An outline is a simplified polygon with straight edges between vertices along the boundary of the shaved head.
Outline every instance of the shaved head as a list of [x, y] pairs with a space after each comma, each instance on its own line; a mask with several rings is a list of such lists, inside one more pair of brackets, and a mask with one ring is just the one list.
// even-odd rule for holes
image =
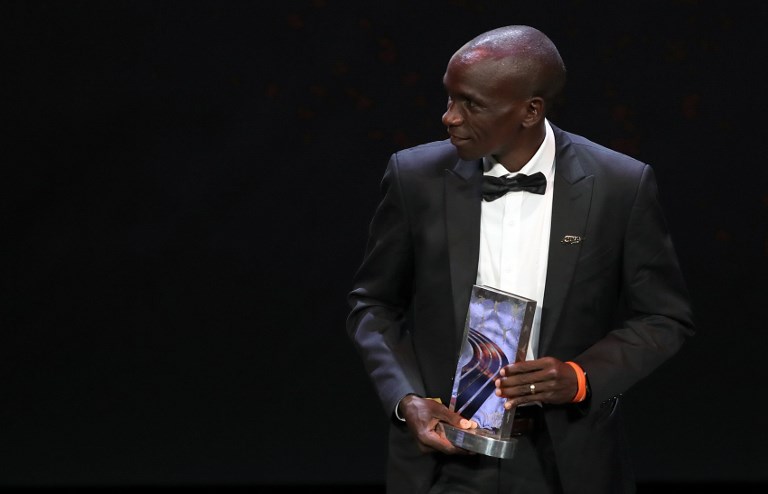
[[493, 61], [497, 67], [497, 75], [519, 86], [531, 96], [543, 97], [548, 108], [556, 101], [565, 86], [566, 70], [562, 59], [555, 45], [544, 33], [530, 26], [512, 25], [495, 29], [481, 34], [468, 42], [454, 54], [451, 61], [463, 64], [472, 64], [485, 61]]

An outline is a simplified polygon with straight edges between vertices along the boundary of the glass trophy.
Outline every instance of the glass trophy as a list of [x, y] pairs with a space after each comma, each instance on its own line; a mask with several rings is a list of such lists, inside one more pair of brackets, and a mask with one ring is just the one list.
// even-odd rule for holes
[[505, 399], [495, 395], [495, 382], [502, 367], [525, 359], [536, 305], [536, 301], [494, 288], [481, 285], [474, 285], [466, 318], [461, 350], [454, 379], [449, 409], [477, 422], [477, 429], [461, 429], [446, 423], [441, 424], [448, 440], [458, 447], [481, 454], [501, 458], [513, 458], [517, 440], [513, 435], [515, 409], [505, 410], [504, 405]]

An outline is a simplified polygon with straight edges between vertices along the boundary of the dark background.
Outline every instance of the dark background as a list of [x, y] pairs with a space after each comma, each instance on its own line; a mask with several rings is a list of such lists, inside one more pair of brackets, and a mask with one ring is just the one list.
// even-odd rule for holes
[[3, 152], [1, 250], [3, 299], [0, 333], [0, 486], [5, 488], [59, 486], [379, 486], [383, 479], [386, 418], [345, 333], [346, 295], [363, 250], [368, 222], [378, 200], [378, 183], [390, 153], [402, 147], [446, 137], [440, 119], [446, 103], [440, 80], [449, 57], [461, 44], [485, 30], [512, 23], [529, 23], [551, 35], [570, 70], [564, 106], [553, 123], [653, 164], [692, 297], [700, 334], [656, 373], [626, 393], [627, 424], [641, 486], [716, 484], [742, 487], [768, 484], [764, 395], [766, 378], [764, 310], [768, 259], [768, 194], [764, 147], [766, 3], [685, 1], [608, 2], [566, 1], [289, 1], [273, 4], [256, 1], [8, 1], [1, 4]]

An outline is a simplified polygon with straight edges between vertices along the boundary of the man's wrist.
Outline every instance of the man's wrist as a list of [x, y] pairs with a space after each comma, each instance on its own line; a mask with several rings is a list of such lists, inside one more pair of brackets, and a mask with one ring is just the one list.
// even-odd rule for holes
[[405, 418], [401, 415], [400, 406], [405, 399], [409, 396], [414, 396], [421, 397], [421, 396], [415, 393], [408, 393], [399, 400], [395, 407], [394, 414], [396, 418], [397, 419], [402, 422], [405, 422]]

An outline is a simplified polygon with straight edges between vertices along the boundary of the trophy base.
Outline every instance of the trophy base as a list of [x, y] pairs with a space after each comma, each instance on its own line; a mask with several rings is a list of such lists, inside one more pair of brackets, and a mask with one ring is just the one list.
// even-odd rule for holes
[[513, 458], [517, 442], [516, 438], [501, 438], [492, 434], [491, 432], [485, 429], [464, 429], [458, 428], [446, 423], [441, 423], [445, 436], [452, 444], [463, 449], [477, 453], [498, 458], [507, 459]]

